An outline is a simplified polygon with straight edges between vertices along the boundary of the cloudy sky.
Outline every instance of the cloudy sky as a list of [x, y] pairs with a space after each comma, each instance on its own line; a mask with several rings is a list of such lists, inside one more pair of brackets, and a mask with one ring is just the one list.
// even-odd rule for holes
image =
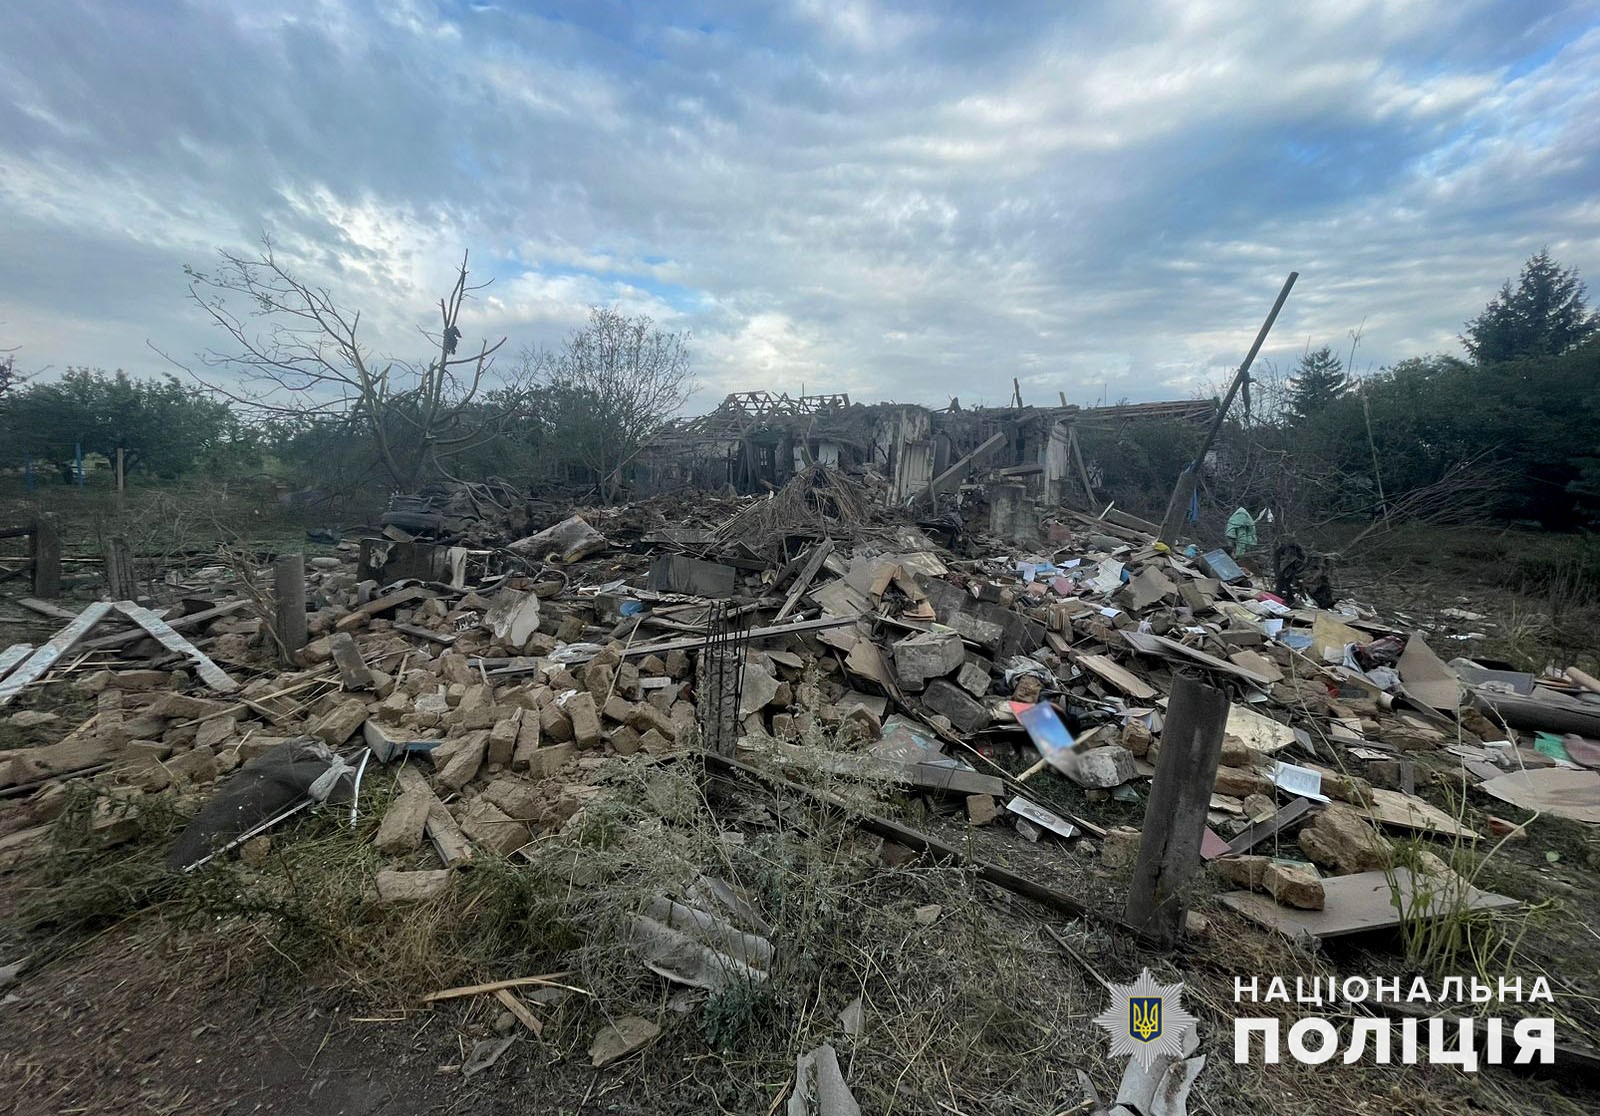
[[407, 353], [465, 247], [490, 287], [472, 307], [466, 334], [553, 346], [598, 303], [692, 331], [702, 410], [730, 389], [844, 391], [861, 400], [1004, 402], [1017, 375], [1027, 401], [1186, 398], [1236, 365], [1287, 272], [1302, 275], [1266, 354], [1285, 365], [1308, 343], [1347, 347], [1350, 330], [1364, 328], [1357, 368], [1457, 346], [1459, 328], [1539, 246], [1600, 284], [1600, 0], [1091, 3], [882, 3], [872, 0], [694, 3], [540, 3], [23, 0], [9, 6], [0, 48], [0, 338], [30, 370], [87, 364], [151, 374], [218, 342], [186, 299], [185, 263], [206, 267], [219, 247], [245, 251], [267, 231], [296, 269], [364, 312], [375, 348]]

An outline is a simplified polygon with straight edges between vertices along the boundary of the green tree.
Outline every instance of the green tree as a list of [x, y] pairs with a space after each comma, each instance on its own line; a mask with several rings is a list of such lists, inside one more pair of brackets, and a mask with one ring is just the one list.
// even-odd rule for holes
[[1315, 351], [1308, 351], [1300, 358], [1295, 371], [1290, 377], [1284, 411], [1292, 425], [1301, 425], [1347, 393], [1350, 387], [1350, 381], [1340, 361], [1327, 345]]
[[170, 479], [204, 464], [216, 465], [224, 455], [234, 456], [251, 441], [226, 404], [184, 385], [172, 375], [152, 380], [133, 380], [123, 372], [70, 368], [56, 381], [31, 383], [7, 395], [0, 416], [8, 444], [43, 460], [69, 460], [79, 444], [85, 453], [98, 453], [113, 459], [118, 449], [123, 450], [126, 470], [142, 470]]
[[559, 432], [569, 460], [610, 499], [620, 485], [623, 470], [673, 413], [682, 406], [694, 388], [687, 332], [662, 331], [647, 315], [629, 317], [612, 308], [592, 307], [588, 325], [571, 333], [558, 357], [532, 351], [523, 353], [530, 379], [539, 384], [535, 394], [550, 430]]
[[1600, 314], [1586, 309], [1586, 287], [1575, 269], [1562, 268], [1544, 249], [1526, 261], [1515, 289], [1508, 279], [1499, 293], [1476, 318], [1467, 323], [1461, 339], [1471, 358], [1482, 365], [1539, 357], [1564, 355], [1600, 329]]

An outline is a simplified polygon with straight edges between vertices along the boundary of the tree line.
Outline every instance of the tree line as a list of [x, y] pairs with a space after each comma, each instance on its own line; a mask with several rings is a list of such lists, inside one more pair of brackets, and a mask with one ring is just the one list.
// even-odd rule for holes
[[439, 480], [499, 481], [519, 486], [551, 481], [608, 498], [618, 491], [629, 462], [694, 389], [689, 334], [661, 328], [648, 317], [597, 305], [557, 351], [526, 347], [510, 361], [501, 361], [505, 339], [467, 338], [469, 303], [485, 284], [473, 284], [465, 255], [438, 307], [437, 321], [421, 328], [421, 356], [382, 355], [370, 345], [360, 311], [342, 304], [329, 290], [301, 280], [266, 243], [253, 257], [223, 252], [212, 270], [187, 269], [190, 298], [225, 340], [197, 356], [187, 381], [173, 375], [138, 381], [123, 373], [71, 367], [58, 380], [27, 382], [10, 375], [0, 381], [0, 439], [20, 460], [0, 461], [0, 471], [31, 462], [38, 477], [70, 476], [77, 453], [113, 458], [120, 449], [128, 474], [168, 479], [199, 472], [224, 477], [267, 475], [300, 486], [380, 498], [389, 491], [412, 492]]
[[[222, 253], [212, 271], [189, 270], [191, 297], [223, 337], [221, 347], [201, 354], [188, 382], [174, 376], [138, 381], [118, 372], [73, 368], [54, 381], [25, 381], [9, 353], [0, 368], [0, 442], [14, 455], [0, 469], [15, 470], [26, 456], [42, 478], [61, 472], [77, 450], [111, 459], [120, 448], [129, 474], [171, 478], [198, 472], [225, 477], [266, 473], [294, 484], [378, 495], [447, 480], [557, 483], [591, 498], [611, 499], [623, 492], [631, 460], [686, 401], [694, 383], [689, 335], [601, 306], [554, 351], [529, 348], [506, 360], [503, 338], [469, 337], [467, 307], [477, 291], [464, 256], [414, 357], [381, 356], [369, 346], [360, 313], [291, 273], [266, 242], [256, 256]], [[1523, 520], [1563, 531], [1600, 525], [1600, 315], [1589, 309], [1582, 277], [1541, 250], [1463, 327], [1463, 356], [1429, 353], [1357, 377], [1349, 370], [1359, 337], [1343, 357], [1328, 344], [1306, 351], [1292, 370], [1257, 375], [1249, 407], [1230, 424], [1205, 483], [1218, 506], [1271, 504], [1293, 517], [1297, 530], [1330, 521], [1394, 515], [1488, 521]], [[1084, 445], [1125, 507], [1157, 506], [1195, 448], [1194, 430], [1143, 425], [1085, 433]]]

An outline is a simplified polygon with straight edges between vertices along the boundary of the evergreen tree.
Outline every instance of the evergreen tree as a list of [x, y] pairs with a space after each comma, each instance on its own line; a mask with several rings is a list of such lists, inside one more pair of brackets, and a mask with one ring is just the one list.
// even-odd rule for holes
[[1302, 424], [1331, 403], [1347, 393], [1351, 385], [1340, 360], [1327, 345], [1317, 350], [1305, 352], [1290, 379], [1285, 407], [1286, 413], [1292, 425]]
[[1526, 261], [1515, 289], [1509, 280], [1481, 314], [1466, 324], [1466, 332], [1461, 338], [1470, 356], [1479, 364], [1491, 364], [1532, 357], [1559, 356], [1569, 351], [1600, 329], [1600, 314], [1586, 310], [1586, 287], [1575, 270], [1563, 268], [1544, 249]]

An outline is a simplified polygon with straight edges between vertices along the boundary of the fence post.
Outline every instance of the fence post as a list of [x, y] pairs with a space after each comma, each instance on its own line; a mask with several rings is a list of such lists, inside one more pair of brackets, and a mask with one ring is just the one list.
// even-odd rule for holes
[[299, 553], [280, 555], [274, 563], [274, 572], [276, 607], [276, 629], [285, 654], [292, 658], [307, 642], [304, 554]]
[[41, 514], [36, 517], [31, 542], [31, 556], [33, 564], [33, 596], [46, 600], [60, 596], [61, 588], [61, 542], [56, 517], [51, 514]]
[[1180, 675], [1175, 681], [1162, 733], [1160, 754], [1145, 814], [1142, 836], [1125, 912], [1126, 922], [1164, 945], [1176, 943], [1184, 914], [1181, 890], [1200, 864], [1200, 849], [1218, 766], [1230, 702], [1227, 693]]

